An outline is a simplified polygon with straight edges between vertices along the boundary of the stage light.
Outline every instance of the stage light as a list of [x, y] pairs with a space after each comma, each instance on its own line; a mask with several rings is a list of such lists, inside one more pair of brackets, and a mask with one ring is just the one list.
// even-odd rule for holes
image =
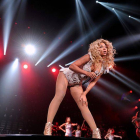
[[140, 59], [140, 55], [134, 55], [136, 56], [131, 56], [123, 57], [115, 58], [115, 62], [122, 61], [132, 61], [136, 59]]
[[35, 53], [35, 49], [34, 46], [30, 45], [27, 45], [25, 48], [26, 53], [30, 55], [33, 55]]
[[18, 64], [18, 59], [16, 59], [13, 64], [12, 69], [15, 70], [17, 68]]
[[129, 16], [130, 18], [136, 20], [134, 21], [140, 22], [140, 19], [135, 17]]
[[119, 102], [114, 98], [107, 93], [103, 88], [98, 86], [97, 84], [96, 86], [93, 86], [95, 87], [91, 89], [91, 92], [96, 93], [98, 93], [93, 95], [95, 96], [97, 96], [101, 99], [106, 101], [104, 102], [111, 102], [113, 104], [118, 105], [116, 106], [121, 107], [124, 105], [120, 102]]
[[[3, 23], [3, 37], [4, 41], [3, 39], [4, 45], [4, 55], [6, 55], [7, 47], [8, 47], [8, 43], [9, 39], [12, 26], [13, 21], [16, 14], [16, 12], [20, 4], [20, 1], [16, 1], [3, 0], [4, 8], [4, 16], [3, 20], [4, 18]], [[4, 2], [6, 1], [6, 3]]]
[[99, 3], [99, 1], [96, 1], [96, 3]]
[[52, 68], [52, 71], [53, 73], [57, 71], [56, 70], [55, 68]]
[[63, 66], [59, 65], [59, 67], [64, 68]]
[[[109, 74], [114, 77], [118, 80], [132, 89], [138, 93], [140, 92], [138, 91], [140, 91], [138, 87], [136, 88], [132, 83], [131, 81], [131, 83], [126, 81], [126, 79], [124, 80], [123, 78], [119, 77], [120, 75], [119, 76], [115, 74], [113, 74], [110, 70]], [[115, 71], [114, 69], [115, 73], [117, 73], [116, 70]]]
[[124, 79], [125, 79], [126, 83], [127, 81], [131, 84], [132, 88], [133, 88], [138, 91], [139, 89], [140, 91], [140, 85], [134, 81], [123, 74], [119, 72], [116, 70], [114, 70], [116, 74], [117, 74]]
[[132, 93], [134, 91], [131, 90], [128, 92]]
[[[55, 49], [59, 47], [57, 46], [61, 46], [60, 45], [68, 36], [69, 35], [70, 35], [73, 30], [74, 26], [76, 23], [76, 22], [72, 20], [73, 21], [68, 22], [68, 23], [58, 35], [52, 42], [50, 45], [50, 47], [49, 45], [44, 53], [36, 63], [35, 66], [36, 66], [44, 59], [53, 52], [54, 52]], [[60, 36], [62, 40], [61, 42], [60, 40]]]
[[[76, 7], [77, 5], [77, 11], [78, 21], [79, 19], [80, 30], [82, 34], [80, 35], [85, 36], [86, 35], [85, 32], [86, 34], [85, 27], [86, 25], [88, 28], [88, 30], [93, 31], [93, 29], [95, 26], [95, 24], [94, 24], [92, 19], [89, 14], [87, 10], [84, 6], [80, 0], [77, 0]], [[86, 38], [84, 41], [85, 42], [87, 42]], [[92, 36], [95, 36], [95, 34], [92, 34]]]
[[27, 67], [29, 66], [25, 64], [23, 67], [25, 69], [29, 68]]
[[113, 7], [112, 10], [115, 10]]
[[136, 107], [135, 105], [135, 109], [138, 109], [137, 105]]
[[140, 98], [138, 101], [140, 102]]

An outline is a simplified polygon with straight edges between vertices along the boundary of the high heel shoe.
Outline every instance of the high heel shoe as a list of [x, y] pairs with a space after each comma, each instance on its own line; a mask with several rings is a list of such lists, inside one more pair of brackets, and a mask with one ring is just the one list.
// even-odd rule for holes
[[53, 123], [52, 125], [49, 121], [48, 123], [46, 123], [44, 131], [44, 135], [50, 135], [51, 137], [52, 133], [52, 129]]
[[101, 129], [98, 128], [94, 129], [92, 134], [92, 138], [101, 139], [101, 135], [100, 130]]

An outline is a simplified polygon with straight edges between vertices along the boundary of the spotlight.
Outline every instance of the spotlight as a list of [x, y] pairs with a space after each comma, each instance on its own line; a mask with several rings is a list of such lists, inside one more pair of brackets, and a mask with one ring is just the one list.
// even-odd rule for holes
[[27, 67], [29, 66], [25, 64], [23, 67], [25, 69], [29, 68]]
[[27, 45], [25, 48], [26, 53], [30, 55], [34, 54], [35, 53], [35, 49], [34, 46], [30, 45]]
[[112, 10], [115, 10], [113, 7]]
[[57, 71], [56, 70], [55, 68], [52, 68], [52, 71], [53, 73]]
[[130, 90], [130, 94], [131, 93], [134, 91]]
[[138, 109], [137, 105], [136, 107], [135, 105], [135, 109]]
[[140, 102], [140, 98], [138, 101]]
[[129, 19], [131, 17], [129, 14]]
[[96, 1], [96, 3], [99, 3], [99, 1]]
[[59, 65], [59, 67], [64, 68], [63, 66]]
[[12, 67], [14, 71], [17, 67], [18, 65], [18, 59], [15, 59], [15, 60]]

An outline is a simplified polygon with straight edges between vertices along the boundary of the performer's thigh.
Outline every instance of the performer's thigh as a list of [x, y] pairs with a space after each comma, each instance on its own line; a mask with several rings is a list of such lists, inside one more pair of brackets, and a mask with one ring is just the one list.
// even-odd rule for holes
[[68, 82], [64, 74], [62, 73], [64, 72], [59, 72], [56, 83], [56, 89], [55, 96], [64, 96], [66, 92], [68, 84]]

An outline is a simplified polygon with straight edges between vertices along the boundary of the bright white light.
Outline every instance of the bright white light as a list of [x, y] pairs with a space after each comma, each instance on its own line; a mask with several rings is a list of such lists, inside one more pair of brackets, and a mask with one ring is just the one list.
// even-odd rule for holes
[[96, 3], [99, 3], [99, 1], [96, 1]]
[[56, 72], [56, 69], [54, 68], [53, 67], [52, 72]]
[[115, 10], [113, 7], [112, 10]]
[[131, 17], [129, 14], [129, 19]]
[[12, 67], [13, 71], [14, 70], [18, 67], [18, 59], [16, 59], [13, 64]]
[[26, 53], [30, 55], [33, 55], [35, 53], [35, 49], [34, 46], [30, 45], [27, 45], [25, 48]]
[[29, 66], [25, 64], [23, 67], [25, 69], [29, 68], [27, 67]]

